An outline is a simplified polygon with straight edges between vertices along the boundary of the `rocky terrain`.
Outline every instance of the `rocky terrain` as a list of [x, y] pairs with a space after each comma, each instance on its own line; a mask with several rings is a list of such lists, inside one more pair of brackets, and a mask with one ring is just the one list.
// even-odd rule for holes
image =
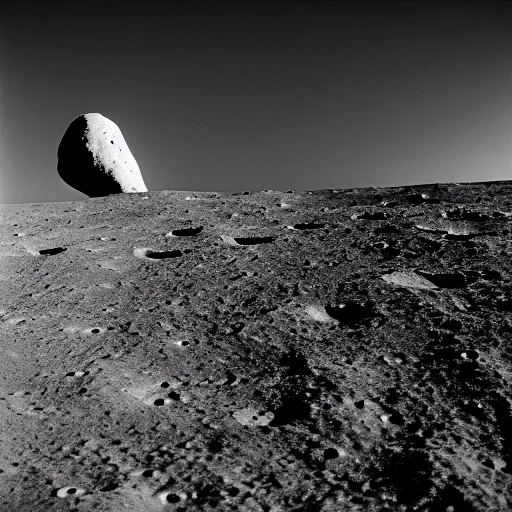
[[504, 511], [512, 509], [512, 421], [511, 398], [512, 328], [512, 181], [300, 192], [276, 191], [221, 193], [169, 191], [120, 194], [74, 202], [0, 206], [0, 511], [5, 512], [110, 511], [114, 512], [193, 511], [317, 512], [338, 511]]

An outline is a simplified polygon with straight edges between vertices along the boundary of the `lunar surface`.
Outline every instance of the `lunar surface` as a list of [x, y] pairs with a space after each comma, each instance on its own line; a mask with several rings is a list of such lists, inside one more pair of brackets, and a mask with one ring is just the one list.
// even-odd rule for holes
[[58, 173], [67, 184], [90, 197], [99, 197], [119, 193], [148, 192], [137, 163], [128, 146], [118, 126], [111, 120], [98, 113], [90, 113], [79, 116], [70, 124], [63, 137], [58, 149]]
[[130, 512], [205, 511], [295, 512], [382, 511], [504, 511], [512, 509], [512, 422], [511, 399], [512, 321], [512, 181], [343, 190], [230, 192], [161, 191], [114, 195], [73, 202], [1, 206], [0, 263], [0, 508], [2, 512], [126, 511]]

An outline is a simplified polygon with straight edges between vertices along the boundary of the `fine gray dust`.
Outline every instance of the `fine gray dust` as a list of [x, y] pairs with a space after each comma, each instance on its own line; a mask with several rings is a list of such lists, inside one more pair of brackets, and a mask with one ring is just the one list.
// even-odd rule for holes
[[341, 190], [236, 192], [155, 192], [119, 194], [73, 202], [0, 206], [0, 431], [0, 512], [239, 511], [263, 512], [414, 511], [486, 512], [512, 510], [512, 424], [511, 395], [512, 333], [512, 182], [487, 182]]

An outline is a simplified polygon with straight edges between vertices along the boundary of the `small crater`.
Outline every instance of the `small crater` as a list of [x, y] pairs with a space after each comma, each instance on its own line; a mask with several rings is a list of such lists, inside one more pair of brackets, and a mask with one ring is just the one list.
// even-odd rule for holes
[[466, 276], [458, 272], [454, 273], [430, 273], [418, 270], [415, 271], [422, 276], [435, 285], [441, 288], [447, 288], [449, 289], [466, 287], [467, 283]]
[[455, 319], [448, 319], [444, 321], [438, 326], [442, 329], [443, 329], [451, 331], [455, 333], [459, 332], [462, 327], [462, 323], [459, 320]]
[[237, 496], [240, 492], [240, 491], [236, 486], [232, 486], [227, 489], [227, 491], [229, 496], [233, 497]]
[[294, 376], [301, 375], [303, 376], [311, 374], [311, 370], [309, 367], [308, 362], [306, 358], [303, 354], [292, 348], [282, 356], [280, 360], [280, 365], [284, 368], [285, 366], [287, 370], [286, 373], [289, 376]]
[[[165, 491], [160, 493], [159, 497], [162, 505], [167, 505], [165, 504], [171, 503], [175, 504], [186, 500], [188, 495], [184, 492], [177, 492]], [[176, 482], [172, 477], [166, 484], [166, 486], [172, 485]], [[175, 510], [184, 511], [186, 508], [182, 507]]]
[[476, 222], [481, 222], [490, 220], [492, 218], [487, 214], [479, 211], [460, 208], [461, 209], [450, 210], [445, 212], [444, 216], [449, 219], [454, 220], [462, 220]]
[[247, 299], [242, 303], [242, 306], [248, 306], [256, 301], [257, 297], [254, 296]]
[[385, 212], [378, 211], [376, 212], [371, 212], [367, 211], [360, 214], [356, 214], [351, 218], [355, 219], [374, 220], [383, 220], [387, 218], [389, 218], [389, 214]]
[[442, 235], [442, 238], [446, 240], [457, 241], [468, 241], [475, 237], [476, 235], [477, 234], [468, 233], [470, 234], [462, 233], [448, 233]]
[[94, 327], [92, 328], [85, 329], [81, 332], [84, 334], [99, 334], [105, 331], [107, 329], [99, 327]]
[[339, 453], [337, 449], [333, 448], [328, 448], [324, 450], [324, 459], [327, 460], [331, 459], [335, 459], [339, 457]]
[[388, 261], [400, 255], [401, 253], [400, 249], [396, 247], [387, 246], [381, 250], [381, 254], [382, 254], [384, 260]]
[[119, 486], [119, 484], [115, 483], [110, 483], [105, 486], [101, 488], [100, 487], [100, 492], [107, 492], [112, 491], [118, 488]]
[[[77, 377], [86, 375], [86, 372], [81, 371], [77, 371], [77, 372], [72, 371], [65, 374], [66, 377]], [[87, 374], [89, 373], [88, 371]]]
[[497, 298], [496, 305], [500, 311], [508, 312], [512, 312], [512, 299], [502, 295], [501, 295]]
[[237, 376], [233, 373], [229, 371], [226, 372], [227, 379], [224, 383], [225, 385], [229, 385], [229, 386], [233, 384], [237, 381]]
[[66, 486], [52, 491], [52, 496], [55, 496], [61, 498], [74, 497], [83, 495], [86, 491], [84, 489], [71, 486]]
[[55, 255], [63, 252], [67, 250], [66, 248], [57, 247], [57, 248], [44, 249], [39, 251], [39, 254], [42, 255]]
[[340, 306], [325, 306], [325, 310], [328, 315], [338, 321], [342, 325], [350, 327], [362, 324], [368, 324], [376, 315], [372, 307], [368, 305], [364, 305], [351, 301], [350, 301], [345, 304]]
[[448, 231], [435, 227], [428, 226], [424, 225], [419, 224], [415, 225], [415, 227], [420, 230], [429, 233], [441, 234], [445, 234], [449, 232]]
[[497, 281], [502, 281], [503, 279], [502, 275], [497, 271], [495, 270], [490, 269], [486, 269], [479, 271], [480, 275], [481, 275], [482, 279], [490, 281], [496, 280]]
[[397, 402], [398, 402], [399, 396], [397, 388], [393, 387], [389, 387], [387, 391], [387, 395], [384, 401], [388, 404], [393, 404]]
[[177, 503], [181, 501], [181, 500], [180, 496], [174, 493], [168, 493], [165, 498], [166, 502], [171, 503]]
[[159, 251], [147, 250], [145, 254], [146, 257], [152, 259], [164, 259], [173, 258], [177, 257], [182, 256], [182, 252], [179, 250], [163, 251]]
[[214, 439], [207, 443], [208, 450], [213, 453], [217, 453], [221, 452], [223, 447], [223, 443], [218, 439]]
[[293, 226], [294, 229], [299, 230], [317, 229], [324, 228], [326, 224], [320, 223], [298, 223]]
[[493, 470], [497, 469], [496, 468], [494, 463], [492, 459], [486, 458], [482, 463], [482, 465]]
[[200, 226], [196, 228], [192, 228], [176, 229], [171, 231], [170, 234], [177, 237], [182, 236], [195, 236], [199, 234], [203, 229], [203, 228], [204, 227]]
[[425, 198], [424, 199], [423, 194], [411, 194], [406, 196], [406, 200], [411, 204], [415, 205], [419, 205], [423, 203]]
[[255, 245], [274, 242], [275, 238], [273, 237], [234, 237], [235, 242], [240, 245]]

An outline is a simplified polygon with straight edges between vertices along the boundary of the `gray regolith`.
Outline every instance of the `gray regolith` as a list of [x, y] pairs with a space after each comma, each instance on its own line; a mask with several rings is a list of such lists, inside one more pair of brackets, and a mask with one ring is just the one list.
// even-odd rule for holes
[[0, 511], [36, 512], [91, 511], [260, 511], [273, 512], [382, 511], [495, 511], [512, 509], [512, 429], [511, 392], [512, 316], [511, 253], [512, 182], [489, 182], [339, 190], [237, 192], [155, 192], [113, 195], [83, 201], [0, 206], [0, 351]]

